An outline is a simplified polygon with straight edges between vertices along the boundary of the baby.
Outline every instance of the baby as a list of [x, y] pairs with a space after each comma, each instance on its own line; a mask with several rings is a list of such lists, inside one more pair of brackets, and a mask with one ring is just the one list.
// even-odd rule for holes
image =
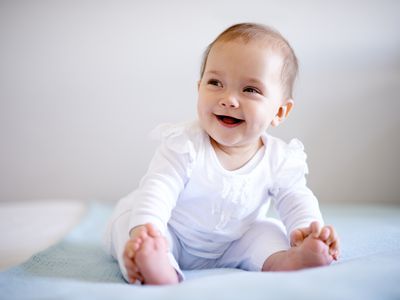
[[[307, 187], [305, 177], [307, 171], [306, 158], [301, 141], [293, 140], [288, 144], [268, 134], [266, 129], [278, 126], [287, 118], [293, 107], [292, 90], [298, 67], [296, 56], [287, 41], [275, 30], [260, 24], [245, 23], [232, 26], [220, 34], [206, 49], [201, 69], [201, 75], [198, 84], [198, 120], [190, 123], [160, 126], [155, 132], [161, 140], [161, 145], [157, 150], [146, 174], [135, 191], [119, 201], [106, 230], [105, 243], [111, 255], [117, 259], [123, 276], [128, 282], [159, 285], [177, 283], [185, 279], [182, 270], [213, 268], [238, 268], [250, 271], [287, 271], [328, 265], [339, 257], [339, 240], [333, 226], [324, 226], [317, 199]], [[282, 222], [265, 216], [271, 202], [274, 206]]]

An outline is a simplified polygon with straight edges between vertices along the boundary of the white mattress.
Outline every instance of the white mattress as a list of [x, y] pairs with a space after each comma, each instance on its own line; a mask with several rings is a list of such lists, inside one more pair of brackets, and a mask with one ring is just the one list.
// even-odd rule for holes
[[0, 203], [0, 233], [1, 237], [0, 250], [0, 271], [16, 265], [26, 260], [34, 254], [45, 249], [61, 240], [63, 236], [76, 225], [77, 225], [84, 214], [87, 206], [84, 202], [75, 200], [68, 200], [51, 199], [47, 200], [43, 200], [24, 202], [6, 202]]
[[341, 259], [327, 268], [314, 268], [292, 272], [247, 272], [235, 269], [217, 269], [184, 271], [188, 280], [179, 285], [164, 287], [152, 287], [140, 288], [125, 284], [123, 280], [117, 263], [106, 254], [101, 247], [101, 237], [105, 224], [111, 213], [113, 207], [93, 202], [85, 209], [85, 205], [69, 201], [59, 203], [55, 201], [42, 203], [27, 203], [20, 205], [0, 205], [2, 242], [2, 263], [9, 266], [27, 258], [31, 254], [45, 248], [59, 239], [82, 217], [82, 222], [56, 245], [38, 254], [23, 264], [0, 273], [0, 299], [115, 299], [169, 299], [173, 300], [186, 299], [221, 299], [221, 295], [230, 299], [267, 299], [269, 294], [274, 299], [315, 299], [334, 300], [338, 299], [389, 300], [400, 299], [400, 207], [394, 206], [357, 204], [323, 205], [321, 208], [327, 224], [334, 224], [341, 238]]

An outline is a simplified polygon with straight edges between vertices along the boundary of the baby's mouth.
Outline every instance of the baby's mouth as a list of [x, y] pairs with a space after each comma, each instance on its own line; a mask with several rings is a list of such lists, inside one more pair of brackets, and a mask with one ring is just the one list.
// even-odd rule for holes
[[222, 123], [227, 126], [232, 127], [236, 126], [244, 122], [244, 120], [235, 118], [230, 116], [222, 115], [216, 115], [217, 119]]

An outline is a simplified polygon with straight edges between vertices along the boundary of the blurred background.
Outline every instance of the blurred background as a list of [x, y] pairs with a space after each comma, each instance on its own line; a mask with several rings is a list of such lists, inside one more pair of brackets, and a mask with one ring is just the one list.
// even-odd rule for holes
[[400, 204], [400, 134], [400, 92], [400, 1], [255, 1], [90, 1], [86, 0], [56, 1], [36, 1], [0, 0], [0, 201], [14, 202], [38, 199], [67, 198], [114, 202], [134, 189], [145, 172], [157, 144], [147, 138], [149, 131], [159, 123], [196, 119], [197, 82], [203, 49], [226, 27], [239, 22], [260, 22], [277, 28], [291, 43], [300, 61], [300, 74], [295, 91], [295, 109], [285, 124], [269, 132], [287, 141], [297, 136], [305, 144], [310, 171], [307, 181], [321, 202], [365, 203], [370, 202]]

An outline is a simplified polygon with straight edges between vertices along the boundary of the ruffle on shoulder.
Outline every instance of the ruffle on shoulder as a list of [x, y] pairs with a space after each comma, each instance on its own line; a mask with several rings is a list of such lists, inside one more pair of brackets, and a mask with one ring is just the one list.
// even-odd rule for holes
[[186, 123], [174, 124], [168, 123], [160, 124], [150, 132], [150, 138], [161, 141], [168, 149], [176, 153], [181, 154], [189, 154], [190, 161], [194, 161], [196, 155], [195, 142], [196, 138], [196, 134], [198, 130], [195, 123], [191, 122], [192, 123]]
[[272, 192], [273, 194], [277, 193], [279, 188], [285, 188], [290, 187], [296, 184], [297, 182], [305, 180], [305, 175], [308, 174], [308, 167], [306, 162], [307, 156], [304, 151], [304, 147], [302, 143], [297, 139], [293, 139], [287, 144], [281, 141], [279, 148], [281, 153], [277, 168], [274, 173], [275, 173], [275, 186]]
[[305, 168], [304, 169], [304, 173], [307, 174], [308, 172], [308, 168], [306, 162], [307, 156], [305, 152], [304, 151], [304, 146], [300, 140], [296, 139], [292, 139], [289, 143], [288, 145], [286, 154], [287, 162], [291, 163], [294, 165], [300, 165]]

